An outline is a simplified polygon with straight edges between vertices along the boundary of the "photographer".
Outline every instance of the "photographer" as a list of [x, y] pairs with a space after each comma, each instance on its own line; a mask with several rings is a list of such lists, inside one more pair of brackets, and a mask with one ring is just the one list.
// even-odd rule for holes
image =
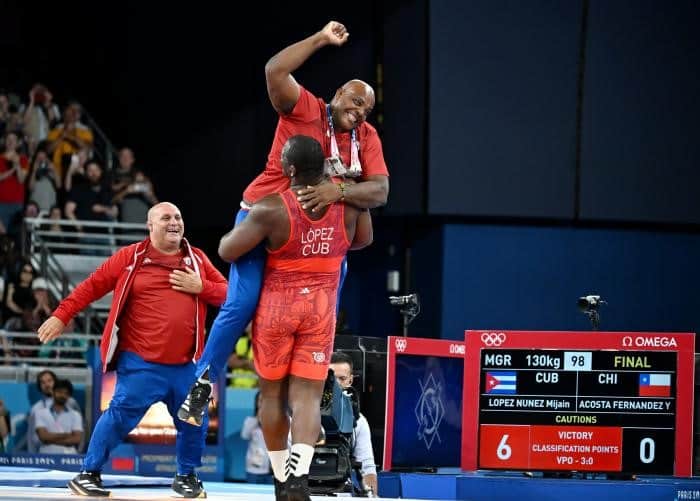
[[113, 204], [118, 206], [120, 211], [120, 222], [141, 223], [150, 208], [159, 202], [155, 195], [152, 183], [148, 177], [140, 170], [135, 170], [131, 181], [125, 187], [115, 194], [112, 200]]
[[29, 92], [29, 103], [24, 112], [24, 130], [29, 146], [30, 153], [33, 153], [38, 144], [46, 139], [50, 130], [59, 123], [61, 116], [58, 106], [53, 101], [53, 96], [47, 87], [38, 83], [33, 86]]
[[[361, 467], [362, 483], [365, 488], [377, 494], [377, 479], [376, 468], [371, 440], [371, 436], [368, 422], [364, 415], [360, 414], [353, 431], [354, 437], [352, 455], [354, 460], [361, 463]], [[353, 362], [351, 357], [345, 353], [339, 352], [334, 352], [331, 358], [330, 369], [333, 370], [336, 380], [341, 387], [347, 388], [352, 386], [353, 378]]]
[[62, 185], [61, 180], [55, 167], [44, 149], [38, 147], [31, 165], [31, 175], [28, 183], [29, 199], [36, 202], [41, 212], [49, 212], [51, 208], [57, 203], [57, 194]]

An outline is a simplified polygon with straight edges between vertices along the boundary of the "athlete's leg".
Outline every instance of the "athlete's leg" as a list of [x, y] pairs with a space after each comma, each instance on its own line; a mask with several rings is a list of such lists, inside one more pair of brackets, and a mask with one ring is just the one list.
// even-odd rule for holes
[[[230, 268], [226, 301], [221, 307], [214, 321], [201, 358], [197, 363], [196, 376], [200, 377], [207, 373], [210, 381], [215, 382], [221, 372], [226, 367], [226, 362], [238, 340], [253, 316], [259, 297], [264, 269], [265, 259], [265, 250], [264, 245], [260, 245], [231, 264]], [[235, 225], [239, 224], [247, 215], [248, 211], [243, 209], [238, 212]]]

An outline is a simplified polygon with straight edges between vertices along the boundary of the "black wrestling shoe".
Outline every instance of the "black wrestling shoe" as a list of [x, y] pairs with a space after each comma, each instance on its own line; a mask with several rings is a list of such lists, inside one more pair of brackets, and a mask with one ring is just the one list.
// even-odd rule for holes
[[288, 498], [286, 488], [286, 482], [281, 482], [276, 478], [274, 478], [275, 496], [276, 501], [288, 501]]
[[176, 474], [176, 475], [173, 481], [172, 488], [175, 492], [186, 498], [206, 498], [207, 496], [202, 483], [197, 477], [196, 473], [191, 473], [186, 475], [182, 475]]
[[212, 385], [208, 382], [204, 383], [197, 381], [191, 388], [187, 397], [179, 409], [177, 415], [180, 420], [196, 426], [202, 426], [204, 413], [207, 409], [208, 403], [211, 398]]
[[297, 477], [291, 474], [286, 481], [287, 501], [311, 501], [309, 488], [308, 485], [308, 474]]
[[81, 496], [102, 497], [108, 497], [111, 495], [110, 491], [103, 488], [100, 472], [81, 472], [68, 482], [68, 486], [74, 494]]

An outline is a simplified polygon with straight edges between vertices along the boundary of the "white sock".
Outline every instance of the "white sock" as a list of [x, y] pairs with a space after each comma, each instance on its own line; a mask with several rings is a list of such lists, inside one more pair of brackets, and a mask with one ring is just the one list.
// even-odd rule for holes
[[200, 377], [199, 379], [198, 377], [198, 382], [202, 384], [210, 384], [211, 386], [210, 380], [206, 378]]
[[285, 482], [287, 478], [287, 474], [286, 469], [289, 456], [289, 452], [288, 448], [283, 450], [275, 451], [268, 451], [269, 456], [274, 476], [277, 480], [281, 482]]
[[289, 472], [295, 476], [300, 477], [309, 473], [310, 465], [314, 452], [314, 447], [310, 445], [301, 443], [292, 444], [289, 460], [290, 467]]

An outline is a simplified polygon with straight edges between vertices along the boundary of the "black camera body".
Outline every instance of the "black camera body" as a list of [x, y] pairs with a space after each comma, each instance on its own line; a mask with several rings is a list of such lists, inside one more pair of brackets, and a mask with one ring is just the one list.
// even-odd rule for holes
[[310, 492], [315, 495], [325, 495], [343, 492], [350, 492], [356, 495], [362, 495], [353, 485], [351, 475], [353, 470], [360, 467], [353, 462], [352, 453], [354, 446], [354, 428], [359, 416], [359, 400], [358, 395], [353, 388], [343, 389], [336, 381], [333, 372], [329, 369], [321, 402], [321, 422], [323, 429], [323, 439], [316, 445], [310, 468], [308, 482]]

